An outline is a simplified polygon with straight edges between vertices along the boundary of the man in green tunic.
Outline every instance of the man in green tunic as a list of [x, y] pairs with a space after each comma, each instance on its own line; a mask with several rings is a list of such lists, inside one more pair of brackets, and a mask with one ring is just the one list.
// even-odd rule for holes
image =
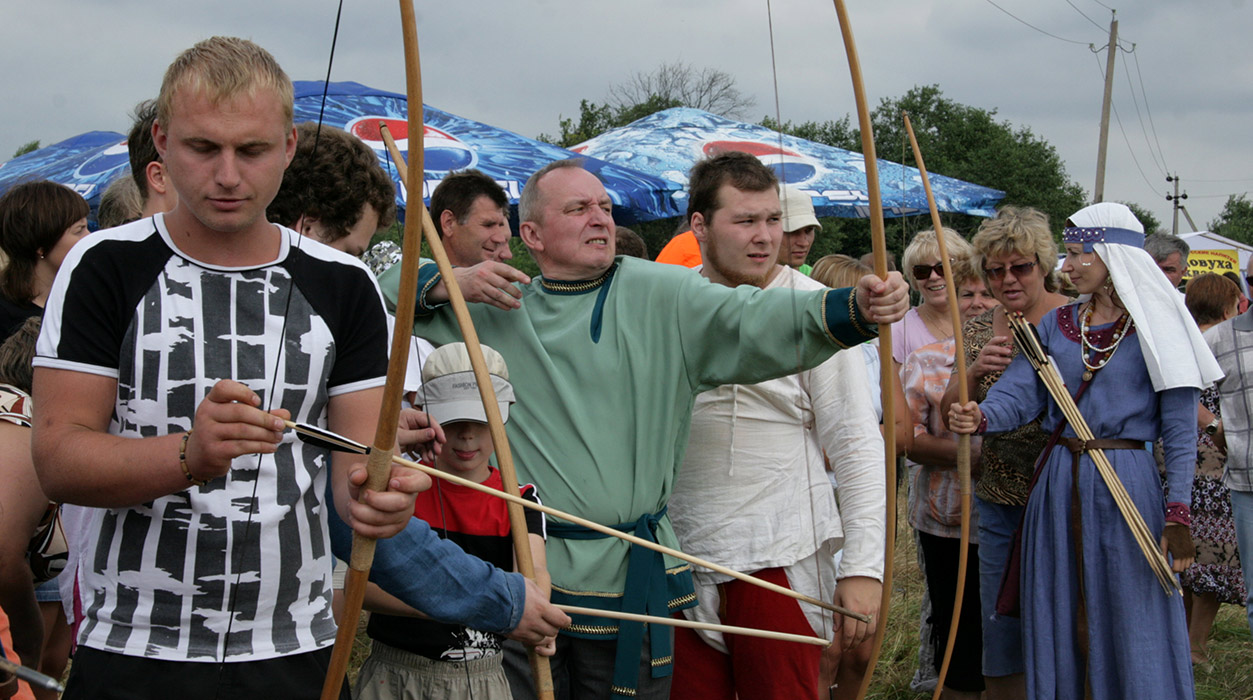
[[[712, 285], [691, 270], [616, 256], [610, 198], [599, 180], [576, 160], [554, 162], [529, 178], [519, 204], [520, 234], [542, 272], [527, 285], [476, 293], [471, 311], [479, 335], [507, 358], [519, 400], [507, 429], [521, 480], [534, 483], [549, 505], [677, 548], [677, 542], [665, 510], [687, 440], [694, 396], [726, 383], [752, 384], [814, 367], [838, 350], [876, 336], [876, 323], [892, 323], [908, 309], [907, 287], [897, 272], [884, 281], [868, 275], [854, 288], [805, 292]], [[695, 603], [689, 564], [563, 523], [549, 525], [548, 563], [555, 602], [665, 616]], [[552, 668], [559, 687], [565, 682], [572, 697], [668, 697], [672, 639], [668, 627], [642, 625], [579, 615], [559, 637]], [[421, 267], [416, 332], [437, 345], [461, 339], [434, 263]], [[507, 311], [490, 304], [521, 292], [521, 308]], [[386, 296], [394, 301], [398, 274], [380, 278]]]

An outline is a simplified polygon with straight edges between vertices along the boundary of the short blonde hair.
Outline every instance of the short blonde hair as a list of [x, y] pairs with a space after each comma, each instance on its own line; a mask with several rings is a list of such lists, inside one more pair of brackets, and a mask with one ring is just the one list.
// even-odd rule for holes
[[[912, 289], [919, 291], [918, 282], [912, 274], [912, 268], [926, 260], [939, 259], [939, 244], [934, 230], [925, 230], [916, 234], [904, 251], [902, 258], [902, 268]], [[971, 245], [955, 230], [943, 227], [945, 246], [952, 264], [971, 257], [973, 252]]]
[[288, 130], [293, 126], [293, 86], [291, 80], [268, 51], [248, 40], [234, 37], [213, 37], [198, 43], [178, 56], [166, 71], [157, 101], [157, 121], [166, 128], [170, 122], [174, 95], [180, 88], [202, 92], [214, 104], [244, 94], [251, 95], [262, 89], [273, 90], [282, 103]]
[[873, 272], [872, 268], [849, 256], [841, 254], [833, 254], [824, 256], [815, 262], [809, 276], [827, 287], [836, 288], [854, 287], [860, 278]]
[[1026, 257], [1034, 257], [1044, 277], [1044, 285], [1047, 292], [1057, 292], [1059, 285], [1054, 270], [1057, 264], [1058, 248], [1051, 231], [1047, 215], [1035, 208], [1006, 206], [1000, 209], [996, 217], [983, 222], [972, 240], [975, 266], [986, 281], [986, 263], [989, 258], [1007, 256], [1016, 254]]

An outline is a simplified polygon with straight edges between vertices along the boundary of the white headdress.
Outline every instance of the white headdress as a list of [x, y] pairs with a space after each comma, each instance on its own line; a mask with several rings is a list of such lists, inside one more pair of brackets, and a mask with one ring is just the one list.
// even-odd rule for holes
[[1070, 226], [1063, 231], [1064, 243], [1083, 243], [1086, 251], [1095, 251], [1107, 267], [1118, 297], [1134, 321], [1138, 338], [1155, 391], [1181, 387], [1205, 388], [1224, 376], [1185, 305], [1182, 297], [1143, 249], [1143, 227], [1128, 207], [1117, 203], [1107, 202], [1088, 206], [1069, 217]]

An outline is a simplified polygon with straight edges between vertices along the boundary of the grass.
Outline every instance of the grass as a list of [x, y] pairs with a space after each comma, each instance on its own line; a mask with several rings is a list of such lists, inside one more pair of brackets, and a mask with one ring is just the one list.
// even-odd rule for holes
[[[897, 526], [897, 547], [894, 560], [893, 597], [889, 614], [888, 627], [868, 698], [876, 700], [916, 700], [931, 696], [911, 691], [909, 686], [917, 665], [919, 614], [924, 582], [916, 562], [915, 544], [902, 507]], [[1253, 700], [1253, 644], [1244, 608], [1233, 605], [1222, 605], [1218, 614], [1209, 641], [1209, 662], [1194, 667], [1197, 700]], [[360, 624], [349, 670], [349, 679], [354, 681], [358, 669], [368, 655], [369, 641], [364, 633], [365, 621]]]
[[[897, 526], [897, 547], [894, 560], [894, 593], [889, 614], [888, 629], [868, 698], [879, 700], [916, 700], [930, 695], [911, 692], [909, 685], [917, 665], [919, 611], [924, 582], [917, 566], [914, 541], [902, 507]], [[1253, 700], [1253, 644], [1245, 610], [1237, 605], [1222, 605], [1211, 633], [1208, 650], [1211, 660], [1194, 667], [1197, 700]]]

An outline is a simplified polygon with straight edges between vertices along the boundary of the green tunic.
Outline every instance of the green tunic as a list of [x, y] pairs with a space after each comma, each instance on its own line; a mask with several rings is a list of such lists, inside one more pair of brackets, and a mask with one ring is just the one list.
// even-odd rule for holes
[[[686, 447], [695, 395], [727, 383], [752, 384], [814, 367], [841, 348], [872, 338], [876, 327], [862, 320], [850, 298], [852, 289], [801, 292], [716, 285], [685, 268], [621, 257], [601, 279], [574, 283], [536, 279], [522, 289], [522, 308], [508, 312], [482, 304], [471, 304], [471, 314], [481, 340], [504, 355], [518, 402], [511, 409], [507, 430], [521, 483], [534, 483], [548, 505], [606, 525], [634, 525], [642, 515], [663, 513]], [[630, 545], [616, 538], [572, 539], [552, 537], [546, 547], [555, 600], [618, 610], [623, 595]], [[414, 333], [438, 345], [462, 339], [450, 306], [428, 307], [420, 294]], [[691, 606], [690, 566], [666, 556], [670, 610]], [[614, 636], [618, 626], [585, 619], [567, 632], [594, 637]], [[673, 548], [679, 547], [668, 518], [662, 514], [656, 528], [656, 541]], [[390, 303], [395, 301], [399, 277], [395, 268], [379, 280]], [[429, 290], [438, 274], [433, 263], [423, 261], [419, 289]]]

